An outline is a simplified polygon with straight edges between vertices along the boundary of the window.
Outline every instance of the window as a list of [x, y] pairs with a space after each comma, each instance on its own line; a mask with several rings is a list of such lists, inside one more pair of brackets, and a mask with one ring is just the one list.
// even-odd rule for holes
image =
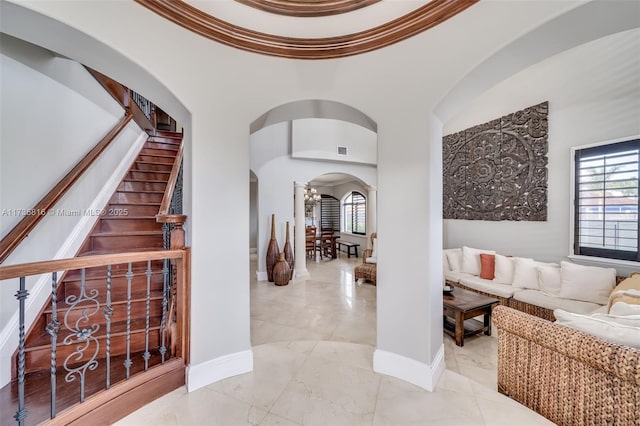
[[640, 139], [575, 150], [575, 189], [574, 254], [635, 261], [640, 260], [638, 256], [639, 227], [638, 214], [638, 191], [640, 154]]
[[331, 228], [337, 231], [340, 229], [340, 203], [338, 199], [330, 195], [323, 194], [321, 195], [320, 210], [320, 224], [321, 228]]
[[343, 206], [343, 220], [344, 222], [343, 231], [355, 234], [366, 235], [366, 199], [360, 192], [353, 191], [344, 199]]

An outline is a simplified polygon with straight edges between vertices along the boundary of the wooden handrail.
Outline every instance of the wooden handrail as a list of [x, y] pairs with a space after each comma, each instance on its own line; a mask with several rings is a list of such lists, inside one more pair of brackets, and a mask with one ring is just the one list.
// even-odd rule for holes
[[130, 111], [133, 115], [133, 119], [141, 128], [149, 133], [155, 131], [155, 125], [147, 118], [143, 112], [135, 102], [132, 102], [129, 88], [101, 73], [88, 67], [85, 67], [87, 70], [103, 87], [125, 110]]
[[184, 250], [157, 250], [155, 251], [129, 252], [112, 254], [98, 255], [44, 261], [4, 266], [0, 266], [0, 280], [4, 280], [33, 275], [50, 273], [57, 271], [61, 271], [120, 264], [131, 262], [139, 262], [151, 260], [176, 259], [183, 258], [185, 254]]
[[168, 221], [169, 217], [174, 215], [169, 215], [169, 210], [175, 187], [177, 183], [178, 176], [182, 163], [184, 142], [181, 142], [179, 149], [176, 155], [175, 159], [167, 184], [166, 188], [156, 219], [157, 222], [164, 222]]
[[5, 260], [47, 214], [47, 213], [55, 204], [71, 187], [79, 178], [93, 163], [97, 158], [125, 127], [132, 118], [132, 114], [127, 112], [123, 118], [116, 124], [88, 154], [77, 163], [69, 173], [65, 176], [30, 210], [39, 214], [27, 215], [10, 231], [4, 236], [0, 242], [0, 264]]

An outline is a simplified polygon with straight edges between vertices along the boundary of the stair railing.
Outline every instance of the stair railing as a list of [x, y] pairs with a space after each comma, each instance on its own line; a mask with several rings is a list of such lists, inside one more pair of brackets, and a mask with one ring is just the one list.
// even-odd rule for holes
[[158, 214], [156, 216], [156, 221], [163, 224], [163, 245], [166, 250], [175, 247], [184, 246], [185, 239], [183, 226], [188, 216], [182, 214], [183, 163], [183, 143], [181, 143], [175, 158]]
[[[27, 276], [50, 275], [52, 306], [47, 332], [51, 337], [49, 391], [42, 380], [31, 386], [38, 386], [40, 397], [48, 391], [50, 398], [49, 413], [43, 413], [42, 408], [34, 407], [34, 416], [38, 423], [46, 418], [54, 419], [52, 424], [66, 424], [95, 416], [103, 421], [116, 420], [123, 416], [122, 405], [126, 401], [126, 409], [130, 412], [152, 400], [184, 383], [184, 370], [189, 358], [189, 271], [190, 249], [182, 249], [89, 256], [0, 267], [0, 281], [18, 279], [19, 330], [16, 379], [12, 383], [18, 396], [15, 420], [22, 426], [30, 410], [25, 394], [25, 383], [29, 380], [37, 380], [43, 374], [27, 375], [25, 363], [25, 303], [30, 295], [25, 285]], [[132, 292], [145, 293], [146, 319], [144, 352], [133, 357], [131, 351], [131, 324]], [[151, 275], [159, 272], [157, 262], [162, 260], [163, 308], [159, 329], [150, 327]], [[67, 307], [64, 312], [59, 312], [57, 289], [59, 271], [80, 271], [81, 279], [78, 294], [66, 295], [64, 302]], [[76, 405], [57, 407], [57, 381], [64, 379], [68, 386], [76, 385]], [[113, 304], [112, 274], [125, 272], [127, 300]], [[106, 267], [106, 277], [103, 284], [87, 286], [86, 268]], [[115, 343], [126, 346], [126, 356], [122, 365], [125, 371], [115, 371], [122, 366], [113, 365], [111, 351]], [[127, 325], [125, 333], [112, 333], [111, 327], [113, 316], [126, 317]], [[175, 304], [175, 312], [167, 312], [169, 287]], [[160, 347], [149, 344], [152, 333], [159, 333]], [[94, 383], [102, 377], [98, 370], [104, 372], [104, 382], [97, 390]], [[174, 265], [174, 279], [165, 266], [168, 261]], [[141, 386], [151, 381], [155, 383], [151, 391]], [[174, 328], [168, 331], [170, 314], [174, 319]], [[133, 283], [134, 276], [143, 276], [142, 282]], [[68, 401], [68, 394], [61, 400]]]
[[127, 112], [124, 116], [94, 147], [88, 154], [77, 163], [69, 173], [65, 176], [31, 209], [25, 210], [25, 214], [18, 224], [4, 236], [0, 242], [0, 265], [29, 234], [48, 213], [58, 200], [60, 200], [79, 178], [95, 161], [100, 155], [117, 137], [133, 117], [131, 113]]

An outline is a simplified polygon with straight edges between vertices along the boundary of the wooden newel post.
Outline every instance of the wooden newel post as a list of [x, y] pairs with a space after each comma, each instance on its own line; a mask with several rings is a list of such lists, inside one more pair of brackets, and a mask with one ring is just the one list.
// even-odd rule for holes
[[157, 217], [158, 222], [166, 223], [170, 223], [175, 226], [171, 232], [171, 242], [170, 249], [181, 249], [185, 248], [185, 232], [183, 226], [186, 221], [187, 217], [186, 215], [162, 215], [161, 217]]

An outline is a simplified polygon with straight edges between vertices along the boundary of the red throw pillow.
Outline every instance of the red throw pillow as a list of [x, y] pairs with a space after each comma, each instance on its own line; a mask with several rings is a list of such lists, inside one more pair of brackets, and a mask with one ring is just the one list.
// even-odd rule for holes
[[495, 255], [487, 254], [480, 254], [481, 267], [480, 278], [489, 280], [493, 280], [495, 276]]

